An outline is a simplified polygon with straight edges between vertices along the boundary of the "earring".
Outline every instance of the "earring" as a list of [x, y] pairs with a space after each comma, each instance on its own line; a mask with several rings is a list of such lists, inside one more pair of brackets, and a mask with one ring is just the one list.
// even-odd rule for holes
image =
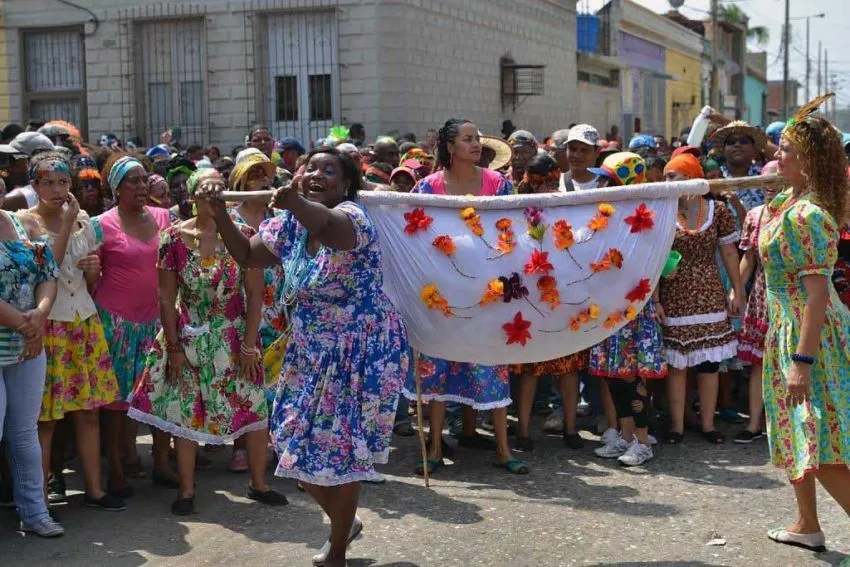
[[453, 153], [450, 153], [449, 168], [450, 169], [452, 168], [453, 164]]

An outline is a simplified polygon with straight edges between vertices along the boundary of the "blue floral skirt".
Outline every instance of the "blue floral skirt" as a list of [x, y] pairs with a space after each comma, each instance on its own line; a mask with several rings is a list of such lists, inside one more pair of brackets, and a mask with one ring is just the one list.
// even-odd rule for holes
[[105, 408], [126, 411], [129, 407], [128, 400], [133, 391], [136, 380], [140, 378], [144, 370], [147, 357], [153, 346], [154, 340], [161, 326], [158, 319], [145, 323], [138, 323], [126, 320], [103, 309], [98, 308], [104, 332], [109, 348], [120, 391], [120, 399]]
[[[470, 406], [478, 410], [483, 410], [506, 407], [511, 403], [508, 365], [492, 366], [458, 362], [420, 355], [419, 368], [423, 402], [433, 401], [454, 402]], [[408, 399], [416, 400], [415, 374], [411, 372], [406, 381], [403, 392]]]

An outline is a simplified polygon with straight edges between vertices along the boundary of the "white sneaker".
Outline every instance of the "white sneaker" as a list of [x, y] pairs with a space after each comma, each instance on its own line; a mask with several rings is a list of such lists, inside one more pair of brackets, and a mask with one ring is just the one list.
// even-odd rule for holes
[[656, 437], [650, 434], [648, 434], [648, 438], [650, 445], [657, 445], [658, 443], [658, 441]]
[[21, 520], [19, 529], [21, 532], [32, 533], [44, 538], [51, 538], [63, 536], [65, 532], [63, 526], [48, 516], [45, 518], [34, 524], [27, 524], [22, 521]]
[[[317, 554], [312, 557], [312, 564], [317, 567], [321, 567], [323, 566], [331, 548], [331, 544], [328, 539]], [[347, 542], [349, 544], [359, 535], [363, 528], [363, 522], [356, 514], [350, 530]]]
[[624, 466], [639, 466], [652, 459], [654, 455], [651, 446], [646, 446], [641, 444], [635, 440], [624, 454], [618, 458], [619, 463]]
[[564, 416], [562, 408], [558, 408], [549, 415], [544, 422], [543, 428], [544, 432], [557, 434], [563, 432], [564, 424]]
[[630, 444], [618, 435], [612, 443], [607, 444], [594, 450], [597, 457], [609, 459], [617, 458], [626, 453], [630, 447]]
[[608, 427], [601, 436], [601, 440], [600, 440], [603, 445], [608, 445], [613, 444], [616, 440], [621, 439], [621, 437], [617, 429]]

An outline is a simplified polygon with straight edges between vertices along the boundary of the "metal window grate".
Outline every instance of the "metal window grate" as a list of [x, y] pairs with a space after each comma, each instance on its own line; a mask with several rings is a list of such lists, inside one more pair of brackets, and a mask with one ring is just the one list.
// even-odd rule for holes
[[544, 94], [544, 65], [517, 65], [510, 56], [505, 56], [500, 59], [501, 83], [501, 94], [503, 107], [511, 106], [514, 111], [521, 105], [528, 96], [538, 96]]

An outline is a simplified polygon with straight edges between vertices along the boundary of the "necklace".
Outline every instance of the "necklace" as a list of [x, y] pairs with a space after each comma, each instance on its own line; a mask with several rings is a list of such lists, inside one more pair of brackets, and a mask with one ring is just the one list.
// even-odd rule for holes
[[[202, 238], [203, 234], [199, 229], [195, 228], [190, 229], [184, 226], [181, 228], [182, 232], [193, 239], [193, 243], [196, 249], [200, 250], [201, 236]], [[221, 235], [217, 230], [215, 234], [216, 240], [216, 251], [219, 248], [222, 241]]]
[[680, 211], [678, 212], [679, 228], [689, 234], [694, 234], [699, 233], [704, 223], [703, 210], [703, 203], [701, 197], [698, 206], [698, 212], [696, 229], [690, 229], [687, 224], [687, 220], [684, 214]]
[[287, 321], [291, 321], [291, 312], [295, 305], [297, 298], [299, 292], [310, 276], [313, 268], [317, 262], [317, 258], [321, 250], [312, 258], [308, 257], [306, 253], [306, 247], [308, 236], [306, 229], [300, 237], [296, 248], [292, 256], [292, 260], [286, 267], [284, 274], [284, 279], [281, 295], [285, 310], [287, 311]]

